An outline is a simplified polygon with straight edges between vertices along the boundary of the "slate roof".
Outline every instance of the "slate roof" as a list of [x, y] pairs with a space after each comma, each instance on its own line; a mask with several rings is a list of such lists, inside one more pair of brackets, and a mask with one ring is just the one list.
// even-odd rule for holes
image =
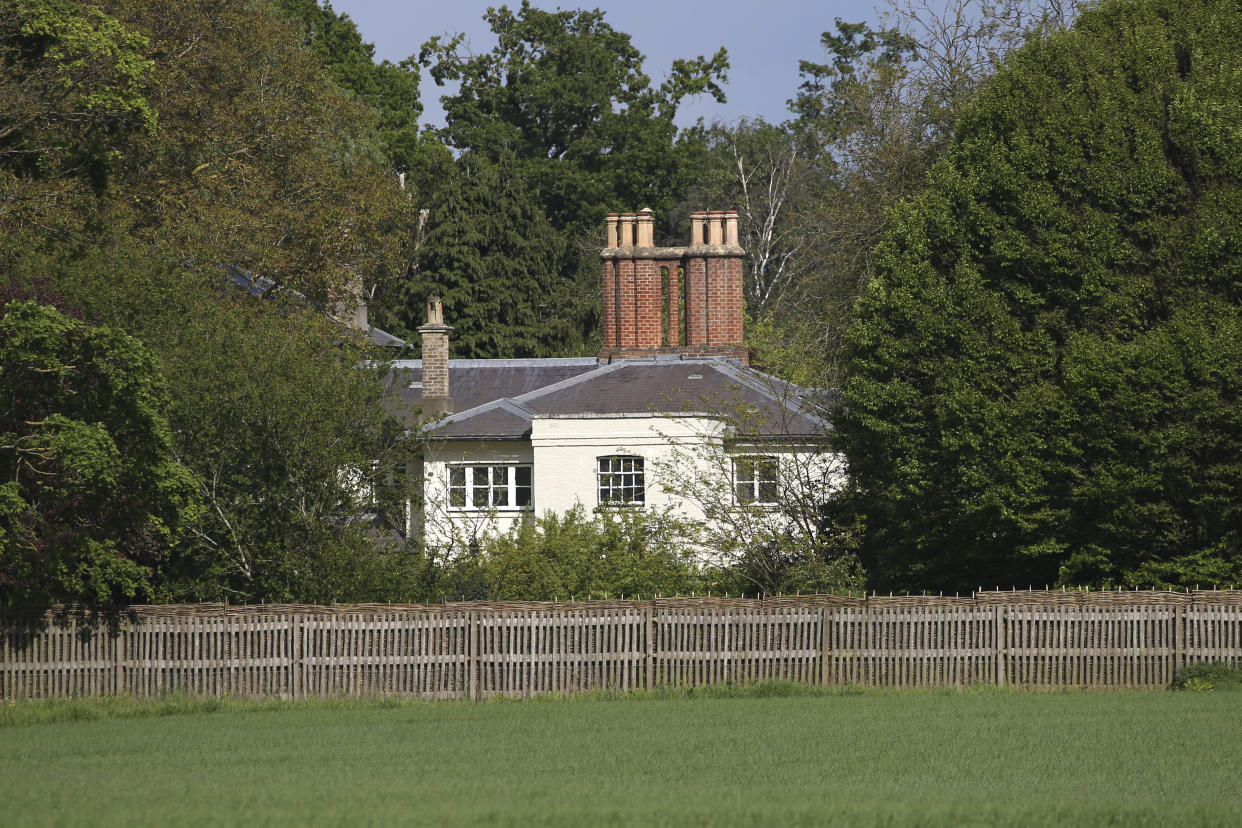
[[[828, 427], [804, 390], [725, 358], [656, 358], [619, 360], [605, 365], [592, 360], [450, 360], [450, 387], [456, 412], [437, 425], [429, 436], [442, 439], [524, 439], [529, 437], [532, 417], [567, 418], [697, 414], [723, 417], [733, 425], [737, 434], [764, 437], [815, 435]], [[505, 362], [519, 362], [510, 378], [500, 377]], [[509, 394], [496, 394], [503, 387]]]
[[[501, 399], [516, 397], [536, 389], [551, 385], [596, 369], [600, 365], [594, 357], [580, 358], [450, 360], [449, 385], [455, 411], [463, 411]], [[399, 360], [393, 362], [389, 380], [403, 408], [407, 410], [421, 404], [422, 360]]]

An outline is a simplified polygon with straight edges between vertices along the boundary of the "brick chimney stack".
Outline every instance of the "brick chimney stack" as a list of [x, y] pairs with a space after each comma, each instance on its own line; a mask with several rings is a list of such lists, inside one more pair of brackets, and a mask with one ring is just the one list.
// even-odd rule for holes
[[685, 247], [656, 247], [654, 241], [654, 218], [649, 208], [636, 213], [608, 214], [605, 221], [605, 246], [602, 251], [603, 341], [600, 359], [650, 356], [655, 354], [714, 355], [748, 360], [743, 338], [743, 295], [742, 264], [745, 253], [738, 243], [738, 215], [736, 211], [697, 211], [690, 214], [690, 244]]
[[445, 324], [442, 305], [440, 297], [430, 297], [427, 302], [427, 323], [417, 329], [421, 336], [422, 349], [422, 404], [424, 418], [429, 419], [452, 413], [453, 407], [449, 384], [449, 337], [452, 327]]

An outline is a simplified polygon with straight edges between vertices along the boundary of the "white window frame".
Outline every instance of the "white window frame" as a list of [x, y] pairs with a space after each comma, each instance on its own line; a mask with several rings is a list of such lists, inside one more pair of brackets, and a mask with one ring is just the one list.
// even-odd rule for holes
[[[779, 458], [774, 455], [754, 454], [736, 455], [732, 461], [731, 486], [734, 504], [746, 506], [779, 506], [780, 490], [779, 480], [780, 472]], [[739, 477], [739, 473], [746, 470], [748, 465], [751, 473], [748, 478]], [[771, 476], [766, 476], [760, 471], [769, 471]]]
[[[625, 454], [600, 455], [596, 459], [597, 497], [599, 506], [606, 508], [640, 508], [645, 506], [645, 459], [641, 455]], [[622, 496], [614, 497], [610, 495], [620, 492]], [[608, 463], [608, 469], [604, 468], [604, 463]]]
[[[534, 511], [533, 464], [469, 462], [449, 464], [446, 473], [446, 493], [448, 510], [454, 512], [484, 511], [521, 512]], [[529, 489], [529, 496], [527, 505], [517, 505], [519, 489]], [[518, 469], [526, 469], [529, 484], [518, 486]], [[476, 503], [476, 495], [480, 489], [485, 490], [488, 503]], [[487, 482], [481, 483], [476, 482], [476, 475], [482, 469]], [[462, 495], [462, 503], [454, 503], [454, 495], [459, 491]], [[461, 483], [454, 483], [456, 473], [461, 473]], [[493, 494], [502, 490], [506, 496], [498, 498]], [[504, 499], [505, 504], [495, 504], [497, 499]], [[503, 480], [497, 479], [497, 472], [501, 473]]]

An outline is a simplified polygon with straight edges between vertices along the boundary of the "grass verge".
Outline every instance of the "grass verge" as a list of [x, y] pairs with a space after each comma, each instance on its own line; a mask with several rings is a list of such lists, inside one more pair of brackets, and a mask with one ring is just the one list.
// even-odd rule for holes
[[418, 824], [435, 825], [1235, 825], [1242, 806], [1236, 771], [1242, 764], [1242, 711], [1233, 694], [1126, 692], [1094, 693], [803, 691], [779, 685], [576, 699], [569, 703], [269, 702], [175, 699], [149, 704], [121, 700], [96, 706], [99, 716], [52, 705], [0, 732], [0, 778], [5, 780], [6, 825]]

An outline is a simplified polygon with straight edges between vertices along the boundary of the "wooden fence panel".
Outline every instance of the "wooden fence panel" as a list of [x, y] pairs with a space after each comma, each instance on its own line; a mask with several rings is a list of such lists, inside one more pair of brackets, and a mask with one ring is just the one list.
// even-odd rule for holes
[[1057, 607], [1027, 605], [1009, 608], [1006, 613], [1006, 683], [1032, 687], [1111, 686], [1137, 688], [1168, 687], [1172, 680], [1176, 608], [1171, 606], [1103, 606]]
[[823, 614], [817, 608], [779, 607], [747, 608], [713, 607], [660, 608], [653, 610], [654, 639], [651, 656], [652, 686], [691, 686], [727, 682], [740, 683], [776, 679], [783, 679], [807, 683], [819, 683], [821, 672]]
[[1193, 605], [1185, 612], [1185, 630], [1184, 651], [1186, 663], [1209, 661], [1233, 665], [1242, 664], [1242, 606], [1219, 604]]
[[122, 674], [121, 691], [136, 697], [155, 697], [172, 693], [216, 695], [262, 696], [291, 695], [293, 619], [289, 617], [251, 615], [216, 619], [192, 616], [146, 619], [141, 624], [123, 627], [120, 636], [125, 654], [120, 666]]
[[603, 689], [625, 691], [643, 687], [645, 680], [646, 634], [645, 615], [641, 608], [604, 607], [596, 610], [574, 610], [538, 609], [481, 613], [476, 623], [477, 639], [478, 697], [505, 696], [529, 696], [548, 693], [572, 693]]
[[381, 612], [322, 616], [305, 616], [300, 619], [300, 646], [299, 685], [302, 695], [315, 697], [396, 695], [438, 699], [469, 697], [469, 655], [470, 619], [467, 612], [422, 614]]
[[204, 695], [311, 697], [396, 695], [427, 698], [481, 698], [785, 679], [805, 683], [909, 687], [959, 686], [980, 683], [1029, 687], [1167, 687], [1180, 666], [1199, 661], [1242, 664], [1242, 593], [1083, 593], [1030, 591], [1018, 593], [981, 593], [968, 598], [893, 598], [673, 599], [639, 602], [461, 604], [437, 606], [276, 607], [228, 608], [218, 605], [136, 608], [138, 622], [122, 624], [119, 634], [83, 635], [73, 626], [52, 625], [24, 640], [7, 636], [0, 640], [0, 700], [117, 694], [150, 697], [176, 692]]
[[992, 609], [972, 606], [948, 605], [907, 607], [843, 607], [826, 610], [830, 632], [824, 683], [836, 685], [853, 684], [895, 687], [961, 686], [979, 683], [992, 683], [995, 679], [995, 655], [997, 651], [995, 613]]

